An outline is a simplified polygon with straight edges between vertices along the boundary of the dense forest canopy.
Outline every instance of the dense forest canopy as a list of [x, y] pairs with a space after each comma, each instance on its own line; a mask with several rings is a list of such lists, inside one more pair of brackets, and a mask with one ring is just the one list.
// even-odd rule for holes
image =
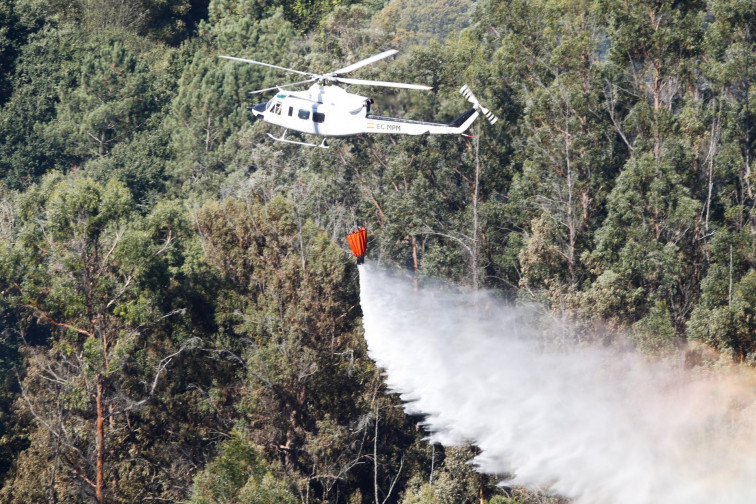
[[[506, 300], [534, 300], [577, 327], [581, 341], [626, 334], [643, 354], [662, 357], [688, 343], [690, 365], [709, 365], [713, 355], [745, 365], [756, 365], [756, 175], [752, 172], [756, 143], [756, 3], [750, 0], [536, 0], [3, 0], [0, 11], [0, 502], [386, 503], [559, 502], [560, 498], [497, 487], [498, 478], [476, 475], [466, 463], [476, 448], [428, 446], [416, 418], [405, 417], [365, 351], [356, 274], [342, 236], [356, 224], [370, 231], [370, 259], [404, 269], [417, 278], [439, 277], [472, 289], [490, 289]], [[336, 69], [389, 48], [401, 49], [397, 58], [361, 69], [358, 77], [432, 84], [432, 93], [364, 88], [380, 114], [445, 122], [465, 110], [465, 101], [456, 91], [465, 82], [501, 120], [494, 127], [478, 120], [472, 137], [359, 136], [333, 141], [328, 150], [273, 143], [264, 135], [272, 126], [253, 121], [249, 91], [282, 83], [285, 77], [273, 69], [220, 60], [223, 53], [311, 71]]]

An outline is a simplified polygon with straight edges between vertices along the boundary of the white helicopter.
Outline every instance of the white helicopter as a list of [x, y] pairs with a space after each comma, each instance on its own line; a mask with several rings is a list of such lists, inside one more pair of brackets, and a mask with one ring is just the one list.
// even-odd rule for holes
[[[326, 137], [343, 137], [365, 133], [401, 134], [410, 135], [437, 134], [463, 134], [482, 112], [493, 125], [499, 118], [480, 104], [466, 84], [459, 90], [472, 104], [471, 108], [447, 124], [373, 115], [369, 112], [373, 99], [348, 92], [334, 83], [376, 86], [422, 90], [431, 90], [431, 86], [347, 78], [341, 76], [395, 54], [397, 50], [388, 50], [374, 56], [325, 74], [318, 74], [296, 70], [253, 60], [224, 55], [219, 57], [231, 60], [259, 65], [307, 76], [307, 80], [253, 91], [250, 95], [278, 89], [276, 96], [268, 102], [258, 104], [253, 107], [254, 115], [268, 123], [283, 127], [285, 132], [279, 137], [267, 134], [276, 141], [327, 148]], [[320, 145], [287, 139], [285, 134], [290, 130], [324, 137]], [[291, 91], [284, 88], [313, 82], [307, 91]]]

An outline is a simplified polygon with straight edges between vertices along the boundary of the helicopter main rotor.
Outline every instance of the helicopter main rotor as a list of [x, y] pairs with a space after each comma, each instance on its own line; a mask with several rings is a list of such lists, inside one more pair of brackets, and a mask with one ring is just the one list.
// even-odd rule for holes
[[225, 55], [220, 55], [221, 58], [263, 66], [297, 74], [310, 77], [308, 79], [293, 83], [253, 91], [249, 94], [254, 94], [286, 87], [313, 82], [319, 82], [325, 84], [338, 83], [358, 85], [376, 86], [420, 90], [431, 90], [432, 86], [384, 81], [380, 81], [346, 78], [341, 76], [348, 73], [396, 54], [397, 50], [391, 49], [328, 73], [322, 74], [311, 73], [271, 64], [254, 60]]

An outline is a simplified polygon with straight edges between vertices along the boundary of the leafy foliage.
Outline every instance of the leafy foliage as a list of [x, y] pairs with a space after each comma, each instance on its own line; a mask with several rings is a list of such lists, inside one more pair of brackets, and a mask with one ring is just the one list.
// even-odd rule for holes
[[[689, 341], [749, 366], [756, 364], [756, 252], [754, 208], [756, 12], [752, 1], [726, 0], [675, 2], [604, 0], [485, 1], [177, 0], [73, 1], [9, 0], [0, 5], [0, 466], [0, 502], [134, 502], [160, 499], [175, 502], [480, 502], [559, 502], [559, 498], [512, 489], [503, 492], [467, 467], [468, 447], [436, 453], [384, 389], [362, 339], [356, 278], [341, 236], [358, 223], [370, 229], [370, 258], [408, 269], [414, 277], [440, 276], [475, 289], [489, 287], [505, 298], [543, 301], [557, 316], [573, 319], [590, 339], [605, 325], [629, 335], [641, 353], [663, 357]], [[466, 82], [502, 121], [474, 125], [473, 138], [364, 136], [334, 140], [328, 151], [267, 142], [268, 125], [253, 122], [249, 91], [290, 81], [280, 71], [216, 58], [228, 54], [306, 70], [325, 72], [397, 45], [404, 50], [394, 61], [360, 69], [359, 76], [434, 85], [433, 93], [368, 89], [377, 113], [437, 121], [451, 120], [466, 107], [456, 90]]]

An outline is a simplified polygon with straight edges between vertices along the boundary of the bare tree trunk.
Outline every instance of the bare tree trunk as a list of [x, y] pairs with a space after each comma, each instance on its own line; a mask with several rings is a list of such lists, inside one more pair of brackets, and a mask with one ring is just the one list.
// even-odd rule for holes
[[48, 494], [48, 502], [51, 504], [57, 504], [57, 494], [55, 488], [55, 484], [57, 476], [57, 472], [60, 458], [60, 448], [61, 442], [59, 437], [56, 437], [55, 454], [55, 459], [51, 470], [49, 483]]
[[661, 84], [659, 74], [659, 70], [655, 68], [655, 74], [653, 86], [654, 112], [654, 124], [653, 128], [654, 142], [654, 154], [655, 160], [658, 164], [660, 160], [661, 150], [661, 135], [659, 129], [659, 112], [660, 104]]
[[[744, 149], [745, 171], [745, 182], [749, 199], [753, 199], [754, 195], [751, 180], [750, 138], [751, 129], [749, 112], [750, 76], [750, 60], [746, 66], [745, 100], [745, 144]], [[746, 24], [746, 38], [749, 43], [751, 40], [750, 28]]]
[[374, 495], [376, 504], [380, 504], [379, 496], [378, 479], [378, 469], [377, 452], [377, 448], [379, 428], [379, 411], [376, 406], [375, 419], [374, 444], [373, 449], [374, 475]]
[[728, 307], [730, 307], [732, 302], [733, 276], [732, 277], [733, 262], [733, 252], [732, 245], [730, 245], [729, 264], [729, 278], [728, 301]]
[[414, 235], [412, 235], [411, 240], [412, 246], [413, 266], [414, 270], [413, 285], [414, 291], [417, 292], [418, 290], [418, 277], [419, 269], [418, 265], [417, 246], [417, 237]]
[[208, 116], [206, 131], [205, 146], [205, 153], [209, 153], [209, 148], [211, 135], [211, 131], [212, 117]]
[[432, 446], [431, 468], [430, 473], [429, 480], [429, 484], [432, 488], [433, 484], [433, 478], [435, 466], [435, 443], [433, 443]]
[[475, 138], [475, 155], [476, 159], [474, 188], [473, 195], [473, 231], [471, 260], [473, 287], [474, 291], [478, 291], [479, 287], [478, 256], [479, 252], [479, 242], [478, 238], [479, 230], [478, 201], [480, 173], [479, 147], [480, 131], [480, 126], [478, 123]]
[[373, 448], [374, 476], [374, 492], [375, 504], [384, 504], [388, 501], [401, 474], [403, 466], [404, 455], [402, 455], [399, 468], [395, 476], [391, 482], [384, 498], [381, 502], [379, 498], [378, 473], [378, 466], [377, 451], [379, 428], [379, 409], [376, 404], [375, 415], [375, 424]]
[[569, 111], [565, 118], [565, 132], [564, 136], [565, 142], [565, 155], [567, 174], [568, 204], [567, 207], [568, 244], [568, 251], [567, 256], [570, 281], [570, 287], [573, 287], [575, 283], [575, 255], [576, 233], [577, 233], [573, 206], [574, 194], [574, 183], [571, 170], [572, 166], [570, 158], [571, 154], [570, 148], [571, 142], [569, 127]]
[[708, 242], [710, 214], [710, 210], [713, 191], [713, 165], [718, 141], [720, 116], [721, 112], [721, 105], [720, 103], [718, 112], [713, 119], [710, 137], [710, 145], [708, 155], [708, 189], [705, 210], [705, 221], [704, 230], [705, 240], [704, 238], [706, 261], [710, 261]]
[[296, 392], [291, 405], [291, 411], [289, 415], [289, 423], [286, 435], [284, 461], [287, 471], [293, 472], [297, 470], [298, 462], [298, 452], [300, 445], [300, 441], [299, 437], [302, 430], [302, 424], [301, 415], [305, 408], [305, 404], [307, 393], [306, 387], [301, 386]]
[[103, 394], [102, 377], [98, 377], [96, 388], [96, 397], [97, 423], [96, 430], [97, 450], [96, 473], [96, 496], [98, 504], [104, 504], [104, 422], [103, 399]]

